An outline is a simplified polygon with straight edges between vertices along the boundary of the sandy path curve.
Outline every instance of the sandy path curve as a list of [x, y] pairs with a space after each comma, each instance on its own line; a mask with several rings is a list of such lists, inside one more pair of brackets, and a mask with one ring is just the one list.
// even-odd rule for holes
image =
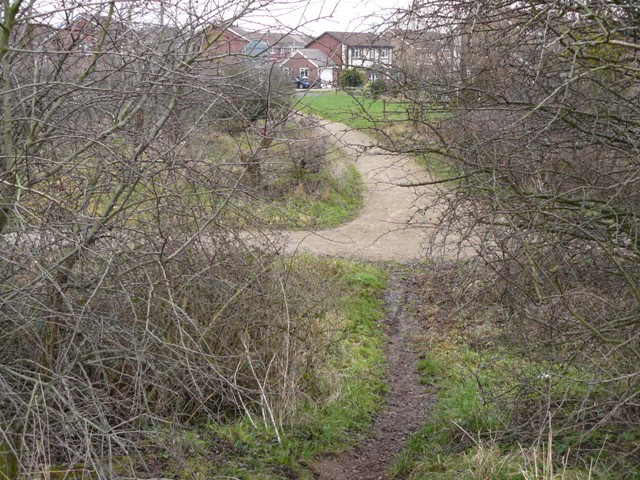
[[[387, 152], [375, 146], [371, 138], [366, 134], [339, 123], [324, 121], [321, 125], [329, 137], [344, 154], [346, 162], [354, 162], [361, 175], [366, 189], [363, 209], [355, 220], [334, 229], [318, 231], [283, 232], [288, 241], [286, 249], [287, 253], [306, 252], [324, 256], [334, 256], [373, 261], [390, 261], [407, 262], [424, 257], [424, 247], [433, 227], [425, 226], [437, 221], [438, 213], [427, 211], [426, 215], [415, 214], [437, 194], [435, 187], [402, 188], [401, 184], [431, 181], [429, 174], [410, 157]], [[449, 259], [458, 255], [457, 248], [452, 248], [443, 255]]]

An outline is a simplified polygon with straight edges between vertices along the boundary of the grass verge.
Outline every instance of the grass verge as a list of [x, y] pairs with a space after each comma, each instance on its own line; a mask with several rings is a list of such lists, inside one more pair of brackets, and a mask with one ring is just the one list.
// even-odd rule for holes
[[364, 96], [359, 93], [349, 93], [342, 91], [330, 91], [311, 91], [302, 98], [299, 105], [303, 112], [330, 120], [346, 124], [356, 129], [368, 129], [380, 127], [381, 123], [388, 122], [407, 120], [407, 103], [382, 99], [375, 100]]
[[[523, 375], [527, 375], [527, 387], [534, 391], [544, 392], [550, 383], [549, 366], [533, 362], [519, 355], [501, 339], [501, 327], [494, 321], [498, 316], [494, 306], [473, 302], [474, 308], [460, 308], [460, 278], [467, 278], [469, 274], [455, 265], [447, 268], [435, 267], [417, 281], [423, 306], [419, 314], [429, 326], [427, 333], [417, 338], [416, 347], [421, 354], [419, 365], [421, 380], [438, 398], [425, 425], [410, 438], [391, 469], [390, 477], [412, 480], [465, 480], [488, 479], [493, 480], [524, 479], [550, 480], [638, 478], [639, 472], [613, 458], [605, 458], [601, 447], [587, 451], [569, 435], [553, 430], [553, 417], [543, 434], [527, 431], [521, 420], [513, 417], [514, 409], [510, 405], [522, 384]], [[554, 385], [567, 400], [577, 396], [576, 384], [567, 381], [566, 386]], [[581, 374], [564, 372], [567, 377]], [[471, 295], [467, 290], [465, 304]], [[527, 406], [520, 402], [518, 410]]]
[[351, 444], [368, 428], [385, 392], [383, 338], [379, 322], [384, 316], [381, 294], [385, 286], [386, 276], [383, 271], [371, 265], [340, 260], [319, 260], [308, 256], [293, 260], [296, 268], [313, 269], [322, 273], [329, 281], [339, 283], [342, 293], [335, 301], [335, 311], [325, 316], [326, 328], [334, 331], [335, 336], [322, 371], [318, 371], [324, 378], [311, 383], [322, 386], [316, 391], [308, 391], [300, 401], [294, 414], [279, 429], [280, 443], [273, 430], [259, 423], [260, 412], [255, 412], [254, 420], [244, 415], [225, 422], [212, 422], [189, 431], [174, 432], [163, 435], [165, 448], [154, 446], [146, 459], [148, 465], [160, 465], [153, 474], [161, 472], [177, 479], [203, 479], [226, 478], [268, 480], [299, 478], [313, 478], [309, 468], [310, 463], [320, 455], [339, 451]]
[[363, 195], [364, 189], [361, 177], [354, 165], [343, 165], [338, 159], [333, 159], [328, 167], [324, 168], [320, 172], [306, 174], [299, 184], [299, 188], [276, 200], [255, 202], [254, 211], [270, 225], [277, 228], [300, 229], [322, 229], [333, 228], [354, 219], [358, 214], [363, 205]]

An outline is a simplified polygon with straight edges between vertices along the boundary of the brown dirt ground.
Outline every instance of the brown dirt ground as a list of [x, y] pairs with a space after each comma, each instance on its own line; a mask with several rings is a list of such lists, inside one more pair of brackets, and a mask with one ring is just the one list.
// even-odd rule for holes
[[[334, 256], [372, 261], [386, 261], [407, 262], [424, 257], [425, 244], [439, 223], [440, 213], [434, 208], [423, 210], [441, 194], [435, 186], [414, 187], [408, 188], [400, 184], [425, 182], [433, 180], [428, 173], [410, 157], [387, 152], [375, 146], [371, 138], [365, 134], [339, 123], [323, 122], [322, 126], [328, 138], [344, 153], [346, 162], [354, 162], [361, 175], [366, 189], [364, 207], [356, 219], [335, 229], [310, 232], [285, 232], [288, 241], [287, 253], [306, 252], [324, 256]], [[455, 239], [447, 239], [446, 244], [452, 246], [441, 253], [444, 259], [453, 259], [461, 255]], [[468, 256], [468, 251], [463, 251], [462, 256]]]
[[419, 327], [411, 307], [416, 297], [402, 277], [402, 271], [393, 271], [387, 292], [386, 302], [389, 313], [385, 321], [385, 328], [389, 339], [386, 348], [389, 391], [385, 405], [375, 419], [370, 435], [353, 450], [337, 456], [324, 459], [314, 465], [313, 469], [318, 480], [376, 480], [386, 478], [385, 473], [402, 448], [407, 437], [413, 433], [425, 422], [430, 406], [433, 402], [433, 396], [425, 391], [425, 387], [419, 384], [419, 379], [416, 367], [417, 355], [412, 346], [412, 339], [418, 331]]

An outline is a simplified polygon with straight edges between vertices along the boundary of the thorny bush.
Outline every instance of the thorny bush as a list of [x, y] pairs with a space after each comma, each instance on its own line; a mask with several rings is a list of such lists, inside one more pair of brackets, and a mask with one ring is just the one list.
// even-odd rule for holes
[[[216, 22], [232, 9], [242, 16], [253, 9], [233, 2], [208, 12], [191, 10], [181, 2], [159, 1], [139, 7], [130, 2], [59, 3], [58, 10], [38, 11], [38, 3], [14, 0], [0, 6], [0, 98], [2, 123], [0, 147], [0, 478], [32, 478], [54, 467], [81, 466], [100, 478], [114, 478], [112, 459], [134, 451], [137, 439], [167, 425], [248, 413], [277, 431], [294, 412], [300, 395], [304, 395], [307, 369], [313, 368], [331, 334], [319, 325], [327, 305], [320, 300], [334, 297], [315, 273], [293, 271], [282, 259], [277, 236], [260, 234], [264, 225], [236, 201], [240, 194], [251, 195], [260, 182], [261, 161], [269, 156], [271, 141], [264, 141], [244, 158], [240, 143], [219, 162], [198, 146], [211, 137], [210, 149], [224, 150], [216, 133], [225, 128], [216, 113], [234, 114], [249, 136], [257, 131], [263, 141], [286, 123], [285, 92], [265, 85], [257, 94], [258, 112], [249, 105], [229, 105], [229, 92], [239, 92], [235, 81], [254, 70], [256, 60], [232, 54], [224, 33], [231, 23]], [[231, 220], [243, 216], [253, 233], [240, 232]]]
[[549, 368], [536, 374], [550, 379], [543, 389], [533, 378], [521, 377], [520, 395], [496, 396], [511, 399], [513, 430], [520, 433], [545, 432], [552, 423], [557, 435], [581, 436], [586, 448], [599, 448], [607, 434], [638, 431], [640, 415], [640, 191], [639, 137], [640, 97], [638, 87], [640, 12], [633, 2], [616, 1], [556, 2], [472, 1], [425, 1], [399, 13], [389, 35], [404, 35], [423, 42], [431, 60], [422, 64], [397, 52], [398, 67], [406, 72], [405, 96], [419, 103], [421, 91], [437, 91], [447, 96], [446, 104], [423, 103], [424, 109], [441, 109], [431, 120], [416, 120], [421, 137], [414, 135], [410, 144], [395, 143], [395, 148], [428, 155], [437, 153], [454, 173], [442, 183], [440, 230], [468, 240], [485, 264], [487, 292], [505, 315], [499, 318], [524, 357]]

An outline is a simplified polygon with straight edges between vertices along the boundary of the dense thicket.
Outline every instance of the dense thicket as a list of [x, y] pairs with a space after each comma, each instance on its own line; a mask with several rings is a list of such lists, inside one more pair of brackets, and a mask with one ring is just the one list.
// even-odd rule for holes
[[[399, 13], [391, 33], [416, 39], [424, 33], [422, 52], [430, 61], [406, 66], [395, 79], [422, 115], [415, 115], [410, 146], [398, 141], [395, 147], [432, 155], [436, 152], [449, 166], [455, 181], [445, 182], [443, 228], [453, 228], [476, 245], [477, 252], [490, 272], [488, 292], [499, 307], [503, 330], [516, 343], [526, 364], [517, 373], [521, 382], [517, 389], [495, 395], [500, 403], [508, 399], [514, 410], [510, 429], [521, 434], [543, 431], [551, 425], [554, 430], [590, 434], [599, 442], [610, 432], [637, 429], [640, 416], [640, 92], [640, 27], [637, 3], [624, 1], [423, 1]], [[435, 107], [441, 114], [430, 117], [428, 112]], [[550, 378], [542, 389], [539, 378]]]
[[[80, 465], [102, 478], [114, 478], [113, 461], [133, 451], [139, 437], [169, 426], [249, 412], [276, 431], [293, 411], [314, 363], [309, 343], [320, 349], [327, 332], [315, 325], [322, 316], [318, 278], [294, 275], [279, 255], [276, 237], [237, 231], [259, 223], [243, 205], [261, 190], [272, 144], [297, 141], [296, 130], [286, 126], [292, 85], [256, 59], [232, 54], [223, 40], [225, 27], [251, 8], [224, 3], [212, 11], [191, 10], [182, 2], [93, 2], [88, 7], [63, 2], [39, 12], [37, 3], [15, 0], [0, 5], [0, 306], [0, 478], [30, 478], [52, 466]], [[297, 157], [287, 168], [298, 172]]]

